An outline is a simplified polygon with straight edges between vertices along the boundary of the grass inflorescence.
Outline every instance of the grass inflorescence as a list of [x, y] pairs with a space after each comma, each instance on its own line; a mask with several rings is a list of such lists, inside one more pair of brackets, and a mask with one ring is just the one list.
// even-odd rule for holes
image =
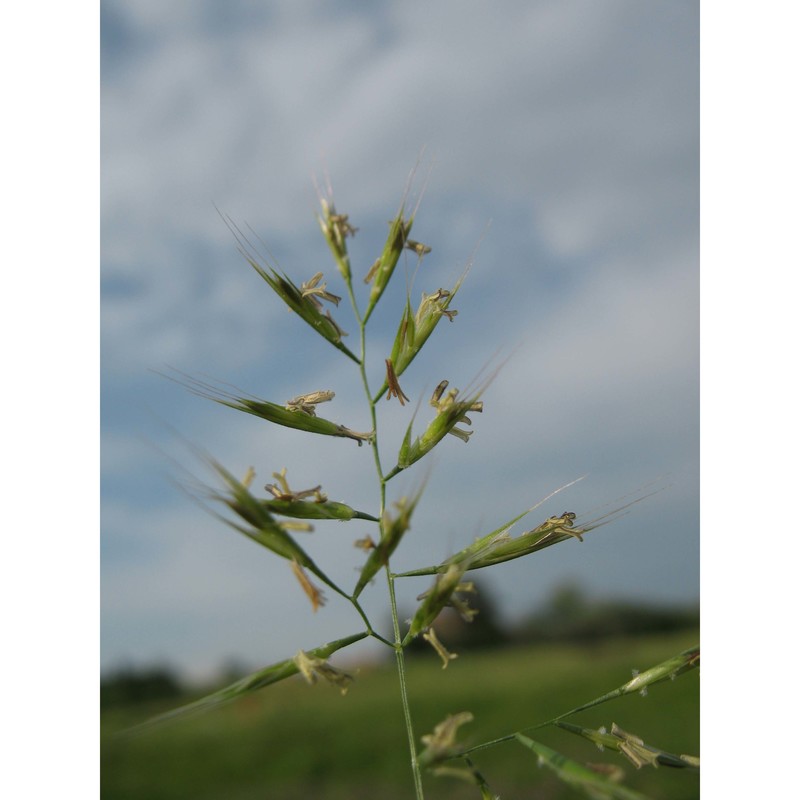
[[[629, 682], [545, 721], [531, 719], [529, 724], [478, 744], [466, 744], [461, 730], [475, 719], [471, 709], [454, 710], [425, 733], [415, 728], [405, 651], [418, 637], [427, 642], [447, 666], [458, 654], [449, 651], [436, 626], [441, 611], [451, 606], [469, 623], [478, 611], [469, 603], [476, 586], [468, 579], [471, 571], [504, 564], [565, 542], [583, 543], [587, 533], [614, 520], [643, 496], [599, 516], [568, 511], [547, 518], [513, 537], [512, 527], [568, 484], [473, 542], [467, 542], [439, 564], [395, 573], [391, 561], [412, 526], [414, 511], [423, 498], [425, 482], [413, 493], [386, 504], [387, 485], [394, 477], [423, 460], [452, 436], [467, 444], [473, 433], [473, 415], [481, 414], [492, 377], [461, 391], [442, 378], [427, 402], [434, 410], [433, 418], [415, 435], [413, 426], [423, 398], [409, 398], [398, 381], [430, 339], [443, 317], [454, 324], [458, 311], [450, 306], [467, 275], [468, 268], [449, 290], [433, 284], [414, 310], [409, 295], [397, 313], [397, 331], [389, 353], [383, 354], [384, 370], [374, 375], [367, 370], [368, 323], [404, 255], [420, 263], [431, 251], [430, 245], [409, 238], [420, 206], [409, 207], [408, 189], [390, 223], [385, 245], [370, 266], [359, 273], [352, 263], [347, 241], [358, 232], [349, 215], [337, 210], [330, 190], [320, 197], [319, 224], [343, 287], [341, 294], [321, 272], [297, 277], [273, 267], [230, 218], [223, 215], [242, 255], [276, 297], [350, 363], [356, 383], [360, 383], [373, 429], [362, 433], [317, 412], [335, 396], [331, 390], [317, 389], [284, 400], [259, 398], [181, 374], [180, 379], [190, 391], [227, 407], [304, 434], [352, 439], [372, 452], [378, 485], [374, 509], [358, 510], [342, 499], [330, 500], [319, 485], [297, 490], [291, 487], [285, 470], [273, 473], [273, 481], [256, 490], [253, 469], [228, 469], [209, 459], [223, 487], [206, 491], [218, 517], [287, 564], [315, 612], [324, 606], [326, 597], [310, 576], [352, 604], [363, 623], [363, 631], [291, 655], [185, 707], [158, 717], [145, 726], [211, 708], [300, 674], [309, 682], [326, 681], [344, 693], [350, 688], [355, 676], [328, 660], [339, 651], [369, 636], [394, 652], [413, 787], [418, 800], [424, 797], [424, 774], [456, 779], [471, 785], [483, 800], [495, 797], [488, 777], [475, 761], [479, 752], [504, 744], [516, 744], [569, 786], [592, 797], [638, 798], [643, 796], [619, 783], [619, 767], [580, 764], [528, 735], [539, 728], [559, 728], [625, 758], [637, 768], [662, 766], [699, 769], [699, 758], [670, 753], [613, 724], [610, 730], [567, 722], [565, 718], [688, 672], [699, 666], [699, 647], [689, 649], [633, 677]], [[351, 589], [332, 580], [296, 541], [294, 531], [311, 531], [317, 519], [374, 524], [374, 533], [355, 542], [367, 554]], [[409, 408], [410, 418], [391, 467], [385, 472], [378, 447], [379, 429], [378, 401], [385, 397]], [[360, 601], [362, 591], [383, 572], [392, 616], [391, 631], [381, 634]], [[433, 575], [433, 585], [421, 595], [407, 626], [398, 617], [395, 582], [419, 575]], [[349, 297], [357, 332], [355, 351], [344, 344], [339, 306], [343, 294]], [[354, 271], [365, 276], [366, 287], [353, 280]]]

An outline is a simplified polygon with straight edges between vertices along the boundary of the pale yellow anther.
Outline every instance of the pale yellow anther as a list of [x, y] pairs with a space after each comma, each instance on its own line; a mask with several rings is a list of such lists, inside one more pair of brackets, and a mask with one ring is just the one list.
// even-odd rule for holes
[[438, 639], [434, 629], [430, 628], [428, 631], [422, 634], [423, 638], [430, 643], [443, 662], [442, 669], [446, 669], [450, 661], [458, 658], [458, 654], [454, 653], [450, 653]]

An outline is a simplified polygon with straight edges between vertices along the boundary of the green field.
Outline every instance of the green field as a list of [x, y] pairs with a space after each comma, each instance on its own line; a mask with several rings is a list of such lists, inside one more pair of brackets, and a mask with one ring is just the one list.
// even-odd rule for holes
[[[113, 734], [169, 707], [161, 705], [105, 712], [102, 718], [102, 797], [106, 800], [264, 800], [268, 798], [342, 800], [411, 798], [413, 793], [398, 687], [393, 667], [362, 668], [345, 698], [329, 685], [309, 686], [295, 677], [206, 714], [171, 723], [133, 738], [118, 737]], [[408, 673], [411, 706], [418, 738], [449, 714], [469, 710], [476, 720], [460, 729], [459, 740], [476, 744], [543, 721], [619, 686], [630, 678], [632, 668], [646, 669], [697, 643], [698, 632], [622, 640], [587, 646], [546, 646], [464, 654], [444, 672], [437, 660], [425, 657], [409, 658]], [[613, 722], [655, 746], [673, 753], [699, 755], [699, 672], [694, 670], [674, 681], [654, 685], [645, 698], [633, 694], [575, 715], [569, 720], [595, 729]], [[591, 743], [552, 726], [529, 735], [577, 761], [616, 763], [625, 769], [625, 785], [661, 800], [692, 800], [699, 797], [699, 774], [686, 770], [645, 767], [638, 771], [617, 753], [598, 751]], [[583, 796], [556, 781], [548, 770], [538, 767], [535, 756], [514, 741], [475, 753], [475, 762], [494, 791], [506, 800], [570, 798]], [[425, 798], [479, 798], [478, 789], [451, 779], [425, 777]]]

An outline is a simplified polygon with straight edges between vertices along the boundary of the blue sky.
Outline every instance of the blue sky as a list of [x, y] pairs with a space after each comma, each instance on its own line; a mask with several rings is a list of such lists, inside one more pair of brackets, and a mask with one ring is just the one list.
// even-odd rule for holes
[[[357, 276], [377, 255], [410, 174], [419, 161], [411, 195], [422, 198], [413, 234], [434, 249], [415, 276], [411, 300], [453, 282], [472, 259], [452, 325], [444, 323], [400, 382], [414, 404], [444, 378], [463, 388], [485, 367], [509, 358], [485, 394], [485, 409], [467, 446], [451, 436], [437, 448], [428, 487], [395, 563], [399, 569], [435, 563], [581, 474], [588, 477], [532, 514], [529, 527], [565, 509], [587, 512], [651, 484], [667, 487], [597, 533], [477, 575], [510, 620], [529, 612], [567, 579], [582, 583], [590, 594], [693, 603], [699, 597], [698, 270], [699, 226], [699, 48], [697, 3], [557, 2], [356, 4], [343, 2], [299, 4], [108, 2], [102, 3], [102, 660], [104, 667], [167, 661], [201, 678], [233, 656], [255, 667], [358, 629], [358, 618], [333, 599], [314, 616], [287, 566], [202, 512], [175, 484], [188, 470], [212, 482], [184, 440], [204, 448], [237, 475], [254, 466], [261, 486], [282, 466], [298, 487], [322, 484], [329, 496], [369, 510], [376, 504], [370, 452], [340, 440], [318, 441], [201, 400], [154, 373], [170, 367], [211, 376], [278, 403], [313, 388], [337, 391], [330, 414], [357, 429], [366, 417], [353, 366], [283, 307], [239, 255], [213, 205], [258, 232], [280, 267], [299, 282], [324, 269], [332, 291], [343, 292], [316, 224], [314, 179], [330, 178], [338, 207], [360, 229], [351, 247]], [[350, 543], [369, 529], [331, 524], [302, 542], [344, 584], [352, 583], [363, 557]], [[372, 319], [370, 365], [377, 383], [415, 262], [407, 259]], [[381, 404], [383, 459], [388, 463], [414, 408]], [[423, 463], [390, 483], [390, 500], [414, 489], [426, 469]], [[378, 621], [386, 617], [382, 584], [363, 595]], [[409, 611], [424, 582], [410, 581], [399, 600]], [[346, 330], [355, 331], [344, 303], [336, 316]]]

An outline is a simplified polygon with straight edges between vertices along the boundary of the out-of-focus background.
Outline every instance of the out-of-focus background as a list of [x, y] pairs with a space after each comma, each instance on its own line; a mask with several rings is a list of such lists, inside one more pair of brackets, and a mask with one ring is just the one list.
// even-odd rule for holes
[[[629, 671], [632, 648], [641, 647], [657, 661], [692, 643], [699, 599], [698, 290], [699, 205], [699, 28], [697, 3], [553, 2], [359, 4], [341, 1], [273, 4], [104, 0], [102, 7], [102, 656], [104, 709], [121, 725], [190, 693], [361, 628], [350, 606], [334, 596], [315, 615], [287, 566], [202, 511], [180, 486], [215, 481], [192, 448], [199, 446], [239, 477], [252, 465], [260, 487], [284, 466], [296, 488], [321, 484], [329, 497], [374, 512], [376, 488], [371, 454], [353, 443], [288, 431], [195, 397], [160, 374], [175, 369], [277, 402], [320, 388], [337, 393], [321, 414], [361, 431], [369, 426], [355, 366], [286, 309], [241, 257], [218, 211], [230, 216], [298, 284], [322, 269], [332, 292], [345, 294], [314, 217], [318, 188], [332, 187], [337, 207], [359, 230], [349, 249], [358, 284], [378, 254], [405, 192], [419, 207], [412, 236], [433, 248], [420, 267], [409, 253], [370, 322], [370, 378], [378, 388], [407, 290], [415, 307], [422, 293], [450, 286], [472, 265], [453, 306], [459, 313], [451, 325], [445, 320], [400, 382], [411, 404], [381, 403], [383, 465], [390, 465], [420, 397], [415, 430], [427, 424], [426, 400], [441, 378], [462, 389], [499, 365], [468, 445], [448, 436], [431, 458], [391, 481], [389, 500], [428, 484], [393, 566], [397, 571], [436, 563], [576, 478], [586, 477], [536, 510], [516, 532], [569, 509], [590, 520], [652, 493], [607, 528], [478, 575], [484, 612], [464, 648], [503, 646], [520, 677], [548, 651], [589, 664], [606, 656]], [[370, 525], [327, 523], [301, 543], [336, 581], [352, 586], [365, 556], [351, 542], [371, 531]], [[111, 761], [104, 773], [134, 787], [111, 789], [118, 797], [154, 796], [139, 763]], [[389, 620], [384, 587], [376, 582], [362, 597], [376, 623]], [[407, 616], [430, 579], [401, 583], [399, 605]], [[366, 642], [347, 652], [351, 661], [380, 670], [380, 650]], [[342, 328], [356, 332], [345, 300], [334, 314]], [[492, 659], [474, 662], [474, 678], [491, 673]], [[626, 679], [609, 665], [605, 690]], [[380, 724], [367, 710], [356, 726]], [[495, 705], [514, 705], [513, 692]]]

